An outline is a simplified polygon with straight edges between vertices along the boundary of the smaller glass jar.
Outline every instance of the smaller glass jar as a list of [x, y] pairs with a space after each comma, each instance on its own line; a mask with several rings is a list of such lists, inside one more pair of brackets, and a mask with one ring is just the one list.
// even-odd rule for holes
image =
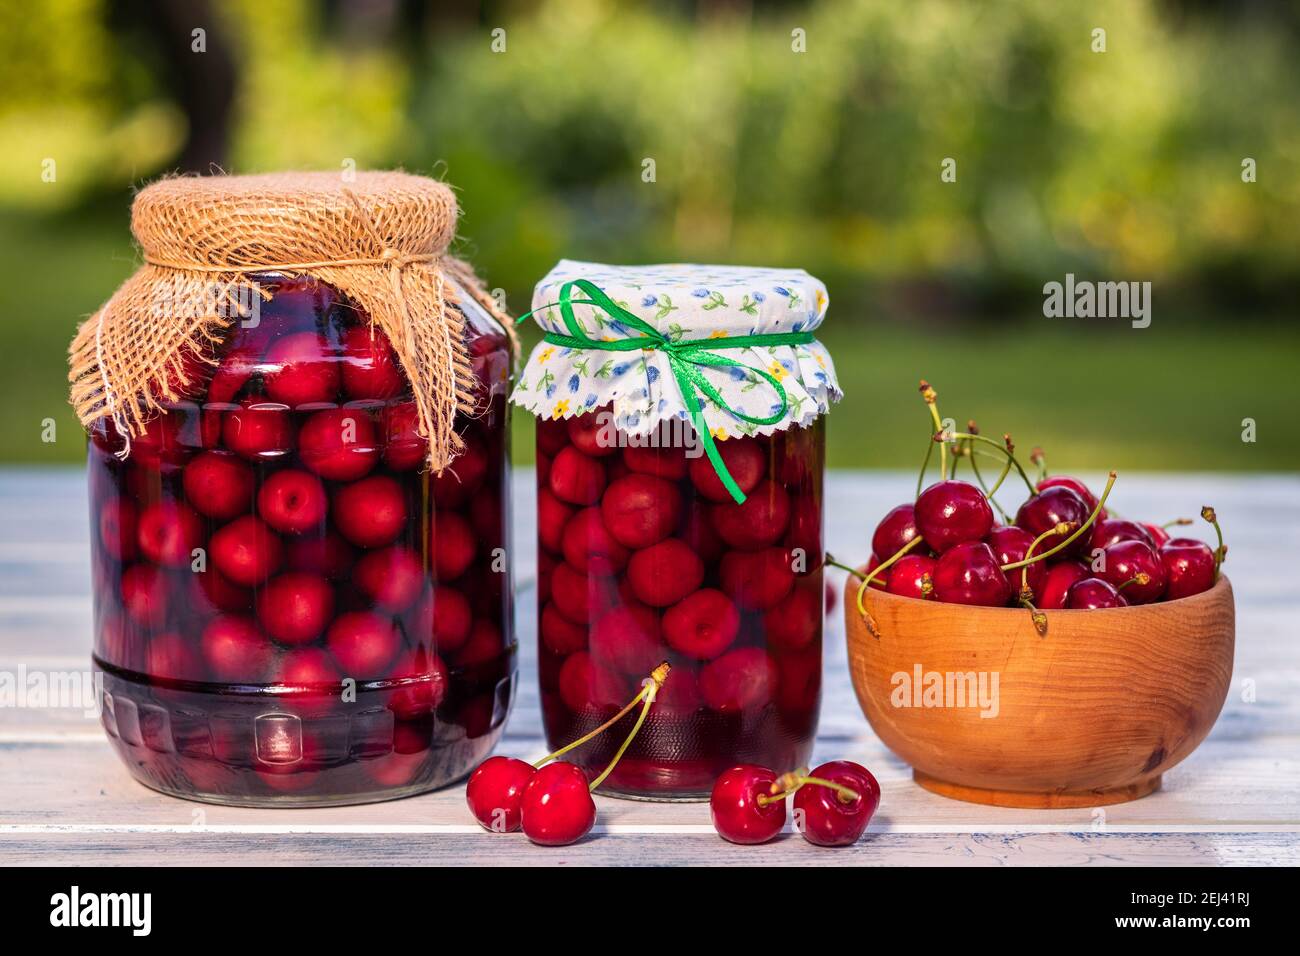
[[[719, 450], [748, 497], [744, 504], [734, 503], [701, 450], [681, 447], [631, 447], [631, 437], [613, 427], [611, 411], [601, 410], [570, 419], [537, 423], [539, 574], [538, 602], [541, 699], [548, 744], [552, 750], [594, 729], [630, 700], [640, 683], [661, 660], [671, 663], [670, 675], [636, 738], [601, 790], [634, 797], [695, 799], [707, 795], [719, 773], [741, 761], [792, 770], [811, 758], [820, 702], [823, 606], [822, 486], [825, 419], [767, 436], [728, 439]], [[593, 777], [608, 763], [636, 718], [632, 713], [614, 729], [567, 756]]]
[[[585, 734], [625, 706], [657, 665], [667, 660], [672, 670], [636, 738], [601, 791], [648, 800], [707, 798], [719, 773], [741, 761], [792, 771], [811, 757], [820, 700], [822, 646], [824, 413], [839, 396], [830, 357], [812, 335], [827, 309], [825, 286], [803, 271], [683, 265], [628, 267], [562, 261], [537, 285], [532, 312], [544, 332], [511, 399], [537, 416], [538, 623], [541, 700], [548, 745], [554, 750]], [[594, 777], [605, 767], [637, 718], [632, 712], [610, 731], [566, 756]]]

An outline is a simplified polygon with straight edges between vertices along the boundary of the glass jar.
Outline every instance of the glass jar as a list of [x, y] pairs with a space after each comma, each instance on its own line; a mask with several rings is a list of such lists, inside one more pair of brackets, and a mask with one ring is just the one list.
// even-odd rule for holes
[[[720, 455], [747, 497], [743, 505], [733, 501], [687, 424], [685, 429], [663, 428], [640, 441], [615, 428], [607, 407], [571, 418], [537, 421], [539, 573], [538, 602], [541, 700], [548, 743], [552, 750], [590, 731], [628, 702], [656, 664], [667, 660], [673, 669], [641, 730], [601, 791], [653, 799], [706, 798], [718, 774], [737, 763], [754, 762], [783, 772], [809, 762], [819, 711], [822, 650], [824, 417], [765, 436], [734, 437], [718, 443]], [[611, 731], [566, 756], [592, 775], [604, 768], [636, 719], [633, 712]]]
[[103, 727], [137, 781], [169, 794], [226, 804], [319, 806], [392, 798], [435, 788], [460, 778], [486, 756], [500, 736], [514, 694], [515, 662], [508, 533], [508, 392], [512, 358], [506, 332], [467, 295], [459, 296], [481, 402], [456, 422], [465, 449], [441, 476], [430, 475], [409, 384], [382, 332], [336, 290], [309, 277], [256, 276], [272, 297], [261, 303], [259, 321], [238, 323], [218, 350], [215, 370], [194, 365], [200, 381], [127, 445], [105, 418], [92, 427], [88, 451], [97, 665], [104, 678]]

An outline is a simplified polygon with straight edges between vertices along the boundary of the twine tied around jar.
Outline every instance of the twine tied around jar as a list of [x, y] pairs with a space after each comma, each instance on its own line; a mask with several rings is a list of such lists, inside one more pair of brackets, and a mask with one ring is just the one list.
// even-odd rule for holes
[[193, 357], [209, 366], [238, 313], [238, 284], [255, 274], [307, 274], [333, 287], [368, 314], [370, 322], [385, 333], [413, 389], [420, 435], [430, 441], [430, 468], [441, 472], [463, 448], [453, 425], [457, 412], [476, 412], [478, 383], [465, 343], [464, 317], [456, 305], [463, 291], [499, 321], [517, 350], [513, 323], [498, 307], [468, 264], [446, 253], [455, 235], [458, 207], [452, 190], [442, 182], [398, 172], [358, 173], [346, 181], [339, 174], [298, 172], [253, 176], [174, 177], [156, 182], [139, 193], [132, 206], [132, 231], [143, 252], [143, 264], [78, 331], [70, 348], [71, 401], [83, 426], [109, 417], [126, 443], [147, 428], [147, 422], [191, 384]]

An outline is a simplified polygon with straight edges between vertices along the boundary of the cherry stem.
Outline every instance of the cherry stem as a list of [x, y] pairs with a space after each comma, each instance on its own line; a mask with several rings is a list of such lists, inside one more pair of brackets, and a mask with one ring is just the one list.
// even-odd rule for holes
[[922, 490], [925, 477], [932, 455], [935, 443], [933, 439], [934, 433], [931, 429], [928, 436], [926, 452], [917, 481], [916, 490], [916, 497], [919, 498]]
[[[1046, 531], [1034, 539], [1026, 551], [1025, 556], [1026, 560], [1032, 556], [1036, 547], [1051, 535], [1063, 535], [1069, 533], [1070, 527], [1068, 523], [1061, 522]], [[1025, 564], [1022, 568], [1022, 580], [1020, 592], [1021, 596], [1030, 591], [1027, 578], [1029, 564]]]
[[[944, 432], [942, 420], [937, 407], [937, 395], [932, 387], [923, 379], [920, 383], [920, 392], [929, 410], [933, 425], [933, 436], [938, 436]], [[940, 443], [940, 481], [945, 480], [947, 476], [947, 453], [946, 444]]]
[[812, 785], [823, 786], [835, 791], [842, 802], [851, 803], [861, 799], [861, 794], [849, 787], [826, 779], [812, 776], [803, 776], [800, 785]]
[[838, 799], [844, 803], [851, 803], [861, 799], [861, 794], [849, 787], [823, 778], [808, 775], [808, 767], [802, 767], [795, 771], [781, 775], [772, 783], [769, 794], [759, 794], [756, 802], [761, 806], [765, 806], [783, 801], [806, 785], [824, 786], [836, 792]]
[[1209, 506], [1203, 506], [1201, 513], [1202, 518], [1211, 524], [1216, 531], [1218, 546], [1214, 551], [1215, 565], [1215, 582], [1219, 579], [1221, 566], [1225, 559], [1227, 551], [1222, 530], [1218, 522], [1215, 509]]
[[864, 594], [878, 574], [891, 566], [924, 541], [923, 537], [919, 534], [910, 541], [889, 558], [873, 569], [864, 577], [857, 596], [857, 607], [864, 616], [868, 616], [864, 603]]
[[1019, 596], [1019, 602], [1031, 612], [1031, 619], [1037, 632], [1041, 636], [1046, 636], [1048, 628], [1048, 623], [1046, 614], [1035, 606], [1032, 600], [1032, 592], [1026, 584]]
[[645, 681], [641, 695], [645, 699], [641, 711], [633, 727], [612, 759], [601, 774], [589, 784], [589, 791], [595, 791], [613, 771], [643, 725], [660, 689], [670, 670], [670, 665], [665, 661], [655, 669], [650, 678]]
[[[1037, 494], [1037, 490], [1030, 480], [1025, 470], [1018, 460], [1013, 452], [1002, 444], [986, 436], [967, 432], [956, 432], [948, 434], [948, 438], [969, 439], [985, 443], [995, 448], [1007, 457], [1009, 464], [1014, 466], [1023, 480], [1031, 496]], [[1000, 486], [1000, 482], [994, 486], [994, 492]]]
[[1166, 522], [1160, 526], [1162, 529], [1166, 529], [1177, 526], [1188, 526], [1193, 524], [1193, 520], [1189, 518], [1179, 518]]
[[852, 575], [860, 579], [865, 579], [864, 575], [856, 569], [841, 563], [834, 559], [829, 552], [824, 557], [824, 564], [847, 572]]
[[[1097, 505], [1084, 523], [1070, 536], [1050, 550], [1039, 555], [1006, 565], [1001, 568], [1004, 572], [1044, 560], [1064, 549], [1083, 534], [1095, 521], [1097, 517], [1103, 509], [1107, 498], [1111, 491], [1118, 474], [1112, 470], [1109, 474], [1107, 483], [1103, 493]], [[1054, 527], [1049, 533], [1055, 533]]]
[[[991, 492], [985, 481], [979, 468], [975, 446], [973, 442], [968, 442], [968, 456], [978, 483], [986, 498], [997, 511], [1005, 523], [1009, 523], [1007, 514], [993, 496], [995, 489]], [[1010, 466], [1008, 461], [1004, 466], [1003, 472], [999, 479], [999, 483], [1004, 479]]]
[[[646, 683], [637, 695], [619, 711], [595, 729], [535, 762], [533, 766], [538, 768], [581, 746], [600, 735], [621, 720], [645, 698], [650, 685]], [[666, 677], [668, 665], [664, 664], [664, 676]], [[653, 680], [659, 672], [659, 668], [651, 676]], [[663, 681], [656, 679], [656, 686]]]
[[1115, 590], [1121, 591], [1126, 587], [1135, 583], [1141, 585], [1145, 585], [1150, 583], [1150, 575], [1145, 572], [1138, 572], [1134, 576], [1120, 584]]
[[1035, 447], [1031, 452], [1030, 461], [1037, 466], [1039, 481], [1045, 480], [1048, 475], [1045, 454], [1041, 447]]

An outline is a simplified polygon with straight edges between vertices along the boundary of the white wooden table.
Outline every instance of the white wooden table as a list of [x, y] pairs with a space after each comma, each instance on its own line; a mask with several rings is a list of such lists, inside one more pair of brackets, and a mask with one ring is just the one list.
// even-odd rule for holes
[[[1300, 537], [1300, 478], [1293, 476], [1122, 476], [1113, 499], [1123, 513], [1167, 519], [1214, 503], [1229, 536], [1239, 627], [1233, 689], [1212, 734], [1194, 755], [1166, 775], [1162, 791], [1133, 803], [1092, 810], [1033, 811], [992, 808], [950, 801], [915, 787], [908, 767], [883, 748], [859, 713], [848, 678], [839, 611], [828, 623], [825, 699], [815, 760], [849, 757], [871, 767], [883, 786], [883, 802], [867, 836], [850, 850], [823, 850], [790, 833], [763, 847], [733, 847], [713, 834], [705, 804], [650, 804], [598, 797], [599, 819], [594, 835], [569, 849], [537, 849], [522, 836], [485, 834], [470, 819], [460, 786], [402, 801], [335, 809], [275, 811], [207, 806], [159, 795], [134, 782], [108, 747], [97, 721], [74, 709], [0, 707], [0, 863], [137, 864], [562, 864], [1048, 864], [1300, 864], [1300, 588], [1296, 587]], [[71, 470], [10, 470], [0, 474], [0, 674], [39, 669], [66, 671], [87, 668], [90, 642], [88, 526], [82, 473]], [[520, 693], [500, 751], [532, 760], [542, 754], [529, 583], [534, 570], [531, 472], [519, 470], [516, 491], [521, 660]], [[864, 558], [875, 521], [913, 487], [909, 474], [838, 472], [829, 477], [828, 545], [844, 561]]]

